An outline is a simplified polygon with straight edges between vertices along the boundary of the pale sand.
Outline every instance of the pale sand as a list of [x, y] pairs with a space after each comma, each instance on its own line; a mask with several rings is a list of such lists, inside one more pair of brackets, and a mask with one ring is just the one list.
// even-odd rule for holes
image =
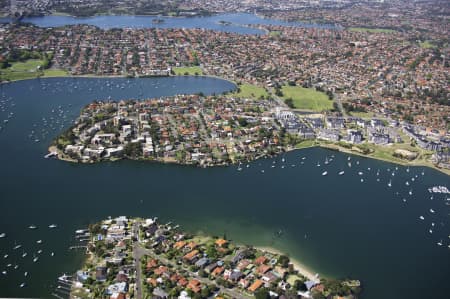
[[[293, 265], [295, 270], [297, 270], [300, 274], [304, 276], [310, 280], [318, 283], [320, 282], [320, 278], [316, 277], [315, 273], [309, 269], [304, 265], [297, 260], [291, 257], [289, 257], [290, 261]], [[255, 248], [264, 252], [272, 253], [280, 255], [286, 255], [283, 252], [272, 247], [262, 246], [255, 246]]]

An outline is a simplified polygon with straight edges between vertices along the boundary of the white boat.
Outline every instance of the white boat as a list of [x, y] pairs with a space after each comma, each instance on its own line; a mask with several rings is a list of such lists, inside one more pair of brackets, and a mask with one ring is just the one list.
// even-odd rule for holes
[[282, 158], [282, 162], [285, 162], [285, 158]]
[[27, 254], [25, 251], [22, 255], [22, 258], [24, 258], [28, 255]]
[[239, 171], [241, 171], [243, 169], [240, 167], [236, 169]]
[[327, 157], [326, 158], [324, 162], [324, 164], [327, 164], [325, 165], [329, 164], [329, 161]]
[[409, 166], [406, 170], [406, 172], [410, 173], [409, 172]]
[[424, 220], [424, 217], [422, 216], [418, 217], [422, 220]]
[[8, 258], [9, 255], [7, 254], [6, 253], [3, 257], [4, 259]]
[[437, 241], [437, 245], [439, 246], [442, 246], [442, 241], [441, 239], [438, 243]]
[[35, 256], [33, 259], [33, 262], [37, 262], [39, 258]]
[[432, 234], [433, 233], [432, 229], [429, 229], [429, 233]]
[[436, 212], [432, 209], [430, 209], [431, 214], [432, 213], [434, 213]]
[[264, 173], [266, 171], [262, 170], [261, 169], [261, 173]]
[[43, 253], [42, 252], [41, 248], [40, 251], [39, 249], [37, 253], [39, 254]]
[[349, 162], [351, 159], [350, 155], [347, 159]]
[[319, 162], [318, 162], [316, 166], [319, 167], [321, 166]]
[[54, 252], [51, 252], [50, 256], [53, 257], [54, 256]]
[[346, 172], [342, 171], [341, 171], [337, 174], [342, 175]]
[[3, 276], [4, 275], [7, 275], [7, 271], [2, 271]]
[[359, 176], [363, 175], [363, 172], [359, 171], [361, 172], [358, 172], [358, 175], [361, 175]]
[[42, 242], [42, 240], [37, 240], [36, 242], [37, 244], [41, 244]]
[[364, 182], [364, 179], [361, 178], [361, 182]]
[[26, 284], [25, 283], [21, 283], [20, 286], [20, 288], [22, 288], [26, 286]]
[[1, 233], [0, 236], [0, 238], [5, 238], [6, 237], [6, 233]]
[[13, 247], [13, 250], [16, 250], [22, 247], [22, 245], [15, 245], [17, 246]]
[[435, 225], [435, 223], [433, 222], [431, 224], [433, 228]]
[[32, 229], [37, 229], [37, 226], [33, 225], [31, 225], [27, 228]]
[[387, 185], [389, 186], [387, 187], [391, 187], [392, 185], [392, 184], [391, 180], [390, 180]]
[[327, 175], [327, 171], [324, 171], [322, 174], [322, 176], [326, 176]]
[[349, 162], [347, 163], [348, 167], [352, 168], [350, 167], [352, 166], [351, 162]]
[[408, 194], [409, 192], [409, 195], [411, 195], [413, 194], [412, 190], [409, 190]]
[[28, 272], [24, 272], [24, 275], [25, 277], [28, 276]]
[[407, 180], [405, 183], [406, 186], [409, 186], [409, 182]]
[[57, 225], [56, 224], [52, 224], [47, 227], [51, 228], [57, 228]]

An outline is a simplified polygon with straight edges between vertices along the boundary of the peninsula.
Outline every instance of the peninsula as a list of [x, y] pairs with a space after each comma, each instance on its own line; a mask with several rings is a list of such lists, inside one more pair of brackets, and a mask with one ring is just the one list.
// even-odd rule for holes
[[78, 235], [90, 236], [86, 247], [87, 257], [81, 269], [71, 278], [67, 275], [59, 278], [71, 286], [70, 298], [213, 298], [356, 298], [361, 291], [360, 280], [340, 280], [321, 278], [306, 271], [297, 263], [284, 254], [247, 245], [239, 245], [224, 237], [196, 235], [181, 231], [178, 225], [170, 223], [162, 224], [155, 218], [151, 219], [129, 218], [123, 216], [113, 219], [109, 219], [89, 226], [89, 231], [79, 230]]
[[253, 160], [263, 156], [270, 156], [283, 152], [287, 147], [288, 143], [295, 144], [284, 132], [274, 116], [279, 108], [274, 100], [237, 98], [223, 95], [213, 96], [189, 95], [145, 100], [141, 101], [131, 100], [115, 102], [96, 102], [85, 107], [74, 125], [54, 141], [59, 158], [71, 161], [89, 163], [107, 160], [115, 160], [123, 158], [164, 162], [173, 162], [181, 164], [204, 166], [214, 166]]

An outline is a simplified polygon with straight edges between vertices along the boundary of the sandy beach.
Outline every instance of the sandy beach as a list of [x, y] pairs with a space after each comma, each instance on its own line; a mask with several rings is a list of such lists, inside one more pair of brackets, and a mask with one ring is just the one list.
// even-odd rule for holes
[[[294, 265], [294, 269], [298, 271], [300, 274], [304, 276], [310, 280], [317, 282], [320, 282], [320, 278], [316, 277], [315, 272], [308, 268], [297, 260], [289, 256], [290, 262]], [[285, 253], [281, 252], [281, 251], [271, 247], [263, 246], [255, 246], [255, 248], [264, 252], [267, 252], [281, 255], [285, 255]]]

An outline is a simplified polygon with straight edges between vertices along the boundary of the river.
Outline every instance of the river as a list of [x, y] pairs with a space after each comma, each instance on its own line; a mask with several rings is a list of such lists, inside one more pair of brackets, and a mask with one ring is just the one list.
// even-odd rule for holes
[[[6, 233], [6, 238], [0, 239], [0, 271], [7, 271], [7, 275], [0, 274], [0, 297], [49, 297], [54, 290], [56, 277], [65, 272], [71, 273], [81, 265], [82, 254], [68, 251], [68, 247], [75, 244], [74, 231], [106, 217], [123, 215], [147, 217], [157, 216], [164, 221], [174, 221], [188, 231], [224, 235], [240, 243], [271, 246], [284, 251], [323, 276], [361, 279], [364, 286], [363, 298], [447, 298], [450, 291], [449, 211], [447, 196], [435, 194], [432, 199], [426, 188], [436, 185], [450, 186], [449, 177], [432, 169], [419, 167], [409, 168], [355, 156], [351, 157], [352, 167], [348, 167], [348, 155], [318, 148], [293, 151], [281, 157], [258, 160], [238, 171], [236, 166], [203, 169], [183, 166], [127, 161], [89, 165], [78, 165], [43, 157], [51, 140], [74, 120], [83, 106], [95, 99], [113, 99], [155, 97], [184, 93], [217, 93], [234, 89], [234, 85], [228, 81], [201, 77], [170, 77], [141, 79], [55, 78], [21, 81], [0, 86], [0, 146], [1, 150], [0, 161], [0, 233]], [[38, 226], [36, 230], [27, 229], [30, 224]], [[59, 226], [55, 229], [46, 228], [53, 223]], [[40, 257], [36, 263], [31, 262], [34, 255]], [[326, 158], [333, 159], [329, 164], [323, 164]], [[23, 281], [28, 285], [24, 288], [18, 288]], [[13, 251], [18, 243], [24, 247]], [[344, 175], [337, 175], [340, 170], [346, 170]], [[442, 239], [443, 246], [436, 245]], [[328, 175], [320, 175], [326, 170]]]
[[[279, 20], [259, 17], [253, 14], [243, 13], [229, 13], [203, 17], [166, 17], [144, 16], [132, 16], [128, 15], [83, 17], [83, 18], [68, 16], [51, 16], [31, 17], [23, 18], [21, 22], [34, 24], [40, 27], [56, 27], [68, 25], [83, 24], [93, 25], [103, 29], [116, 28], [199, 28], [243, 34], [262, 34], [265, 32], [256, 28], [252, 28], [246, 25], [272, 25], [295, 26], [311, 28], [327, 28], [332, 29], [337, 27], [331, 24], [319, 24], [296, 22], [287, 22]], [[0, 18], [0, 23], [11, 22], [10, 18]], [[163, 23], [153, 23], [155, 19], [163, 20]]]

